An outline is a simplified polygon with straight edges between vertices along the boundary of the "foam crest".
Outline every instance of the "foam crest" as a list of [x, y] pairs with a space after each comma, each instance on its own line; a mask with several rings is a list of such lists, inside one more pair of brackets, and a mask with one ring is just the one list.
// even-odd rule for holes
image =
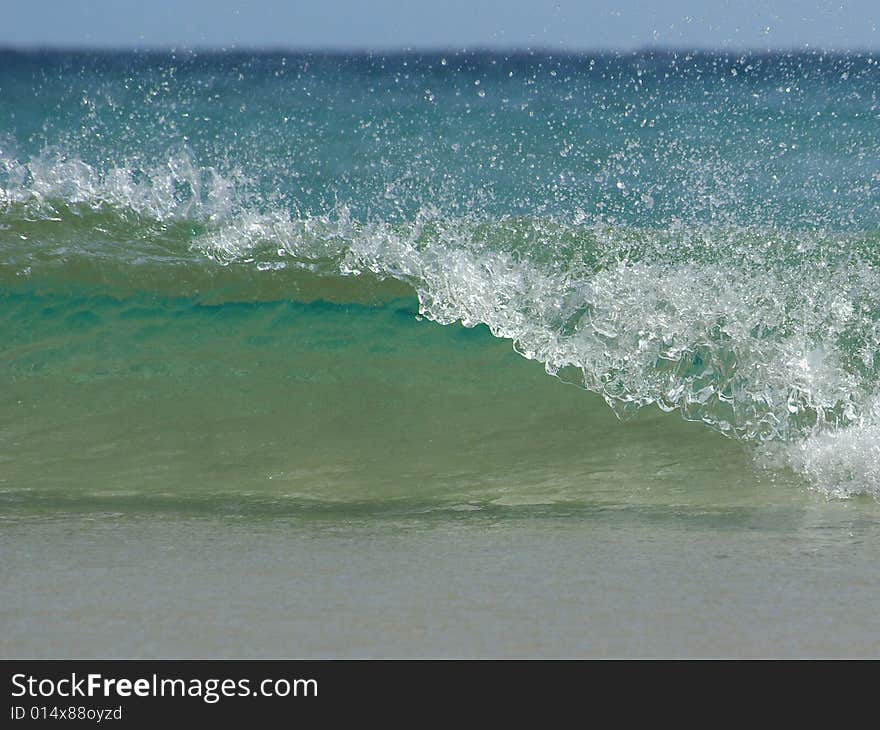
[[88, 163], [59, 149], [48, 148], [39, 155], [26, 161], [19, 161], [7, 145], [0, 145], [0, 210], [20, 209], [28, 216], [51, 217], [57, 214], [58, 204], [71, 211], [112, 209], [132, 213], [161, 222], [185, 220], [222, 220], [241, 207], [243, 192], [248, 181], [238, 169], [222, 172], [212, 167], [200, 168], [185, 147], [171, 153], [165, 159], [153, 165], [125, 164], [100, 166]]

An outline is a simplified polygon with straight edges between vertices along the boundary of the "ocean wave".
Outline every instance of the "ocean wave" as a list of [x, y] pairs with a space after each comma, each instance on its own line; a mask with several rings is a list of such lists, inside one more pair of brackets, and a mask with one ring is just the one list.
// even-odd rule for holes
[[151, 269], [154, 281], [182, 268], [189, 279], [206, 270], [237, 285], [283, 293], [310, 286], [316, 297], [334, 281], [353, 282], [345, 296], [354, 296], [361, 282], [375, 294], [385, 281], [403, 284], [418, 295], [420, 315], [440, 324], [486, 325], [496, 337], [510, 339], [521, 356], [542, 362], [548, 373], [597, 393], [622, 417], [652, 405], [704, 424], [769, 454], [831, 494], [880, 493], [880, 416], [877, 405], [880, 372], [880, 281], [876, 235], [679, 224], [657, 229], [610, 225], [575, 210], [568, 219], [449, 215], [426, 201], [410, 222], [355, 219], [343, 204], [322, 214], [304, 214], [254, 198], [240, 173], [200, 168], [184, 150], [148, 170], [119, 166], [103, 170], [53, 152], [23, 163], [10, 156], [0, 157], [0, 244], [7, 280], [91, 267], [113, 272], [133, 287], [151, 286], [137, 271]]

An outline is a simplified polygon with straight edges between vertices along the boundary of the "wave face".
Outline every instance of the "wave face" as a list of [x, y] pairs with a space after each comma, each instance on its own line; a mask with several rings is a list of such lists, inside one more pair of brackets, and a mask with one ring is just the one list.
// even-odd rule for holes
[[441, 324], [483, 325], [557, 377], [599, 394], [622, 417], [651, 405], [699, 422], [753, 447], [761, 463], [796, 470], [817, 487], [837, 495], [880, 494], [880, 143], [880, 65], [870, 56], [793, 55], [736, 57], [684, 54], [584, 57], [472, 55], [371, 57], [254, 55], [5, 54], [0, 65], [0, 102], [15, 112], [0, 119], [0, 283], [9, 292], [102, 292], [121, 299], [147, 292], [214, 303], [283, 300], [377, 303], [415, 291], [421, 316]]

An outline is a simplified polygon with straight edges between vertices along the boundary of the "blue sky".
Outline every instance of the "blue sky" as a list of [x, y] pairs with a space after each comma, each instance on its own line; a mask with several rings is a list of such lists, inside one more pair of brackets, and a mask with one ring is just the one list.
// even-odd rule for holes
[[651, 46], [713, 48], [779, 48], [880, 49], [880, 0], [688, 0], [599, 2], [590, 0], [287, 0], [28, 0], [0, 0], [0, 46], [276, 47], [353, 49], [529, 47], [579, 49], [631, 49]]

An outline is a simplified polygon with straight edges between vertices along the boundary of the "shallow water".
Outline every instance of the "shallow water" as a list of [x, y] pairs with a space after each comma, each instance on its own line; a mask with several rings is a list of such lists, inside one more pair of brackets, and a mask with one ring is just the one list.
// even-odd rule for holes
[[451, 511], [395, 516], [365, 510], [310, 516], [91, 513], [4, 521], [0, 535], [6, 600], [0, 606], [3, 656], [152, 657], [295, 657], [877, 656], [877, 549], [880, 519], [874, 506], [825, 502], [807, 494], [776, 505], [713, 507], [634, 505], [581, 507], [566, 514], [527, 507], [500, 507], [480, 512]]

